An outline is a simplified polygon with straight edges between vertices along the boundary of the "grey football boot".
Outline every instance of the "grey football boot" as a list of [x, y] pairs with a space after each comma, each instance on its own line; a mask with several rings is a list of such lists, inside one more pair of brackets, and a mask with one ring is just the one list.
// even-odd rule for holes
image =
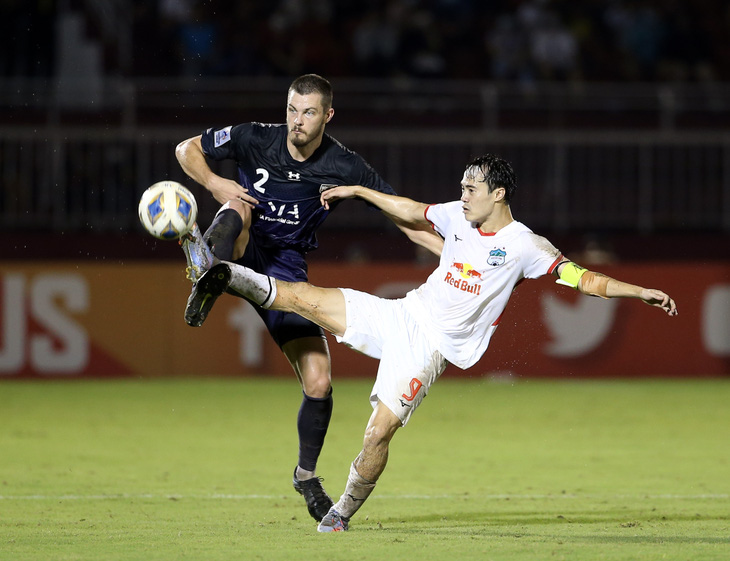
[[186, 277], [194, 283], [197, 283], [204, 273], [213, 266], [214, 257], [210, 249], [204, 239], [200, 229], [196, 222], [191, 231], [179, 240], [187, 261]]
[[318, 532], [337, 532], [348, 531], [349, 527], [349, 519], [342, 516], [337, 511], [333, 505], [317, 527]]

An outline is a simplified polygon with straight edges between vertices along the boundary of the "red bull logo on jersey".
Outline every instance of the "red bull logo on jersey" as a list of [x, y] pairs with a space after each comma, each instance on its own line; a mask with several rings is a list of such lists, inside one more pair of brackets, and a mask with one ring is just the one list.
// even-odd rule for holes
[[467, 263], [453, 262], [451, 267], [457, 271], [458, 276], [453, 274], [452, 271], [448, 271], [444, 280], [448, 284], [460, 290], [479, 295], [481, 287], [477, 282], [482, 280], [482, 274], [469, 264]]
[[456, 269], [459, 273], [462, 278], [468, 280], [476, 279], [481, 280], [482, 276], [480, 272], [475, 269], [474, 267], [467, 263], [453, 262], [452, 267]]

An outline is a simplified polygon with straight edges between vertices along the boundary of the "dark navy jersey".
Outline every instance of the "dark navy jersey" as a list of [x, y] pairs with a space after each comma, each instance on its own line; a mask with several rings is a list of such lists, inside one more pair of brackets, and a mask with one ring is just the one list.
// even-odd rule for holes
[[[317, 248], [316, 231], [329, 214], [320, 203], [320, 191], [331, 185], [361, 185], [390, 195], [396, 192], [356, 153], [348, 149], [326, 133], [319, 148], [305, 161], [300, 162], [292, 158], [286, 146], [287, 128], [285, 124], [263, 124], [254, 122], [208, 130], [201, 135], [204, 154], [214, 160], [232, 159], [237, 162], [239, 181], [260, 203], [255, 210], [251, 230], [256, 243], [266, 247], [295, 248], [305, 252]], [[331, 211], [337, 206], [331, 205]]]

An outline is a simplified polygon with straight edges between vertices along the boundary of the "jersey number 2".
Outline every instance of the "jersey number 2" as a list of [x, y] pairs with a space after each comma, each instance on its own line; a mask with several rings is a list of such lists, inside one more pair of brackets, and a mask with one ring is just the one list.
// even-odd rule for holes
[[261, 178], [254, 183], [253, 186], [256, 191], [263, 193], [265, 193], [265, 188], [261, 187], [269, 178], [269, 173], [266, 169], [262, 168], [257, 168], [256, 170], [257, 174], [261, 175]]

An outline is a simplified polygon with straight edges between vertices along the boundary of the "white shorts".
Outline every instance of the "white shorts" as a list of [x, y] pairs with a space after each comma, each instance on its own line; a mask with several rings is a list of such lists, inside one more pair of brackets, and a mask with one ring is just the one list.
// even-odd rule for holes
[[345, 297], [347, 324], [345, 334], [336, 340], [361, 353], [380, 360], [375, 383], [371, 392], [370, 401], [374, 408], [379, 400], [399, 418], [404, 427], [414, 410], [418, 407], [432, 385], [444, 371], [447, 362], [435, 345], [417, 323], [403, 305], [403, 301], [384, 299], [359, 291], [348, 289], [340, 289]]

